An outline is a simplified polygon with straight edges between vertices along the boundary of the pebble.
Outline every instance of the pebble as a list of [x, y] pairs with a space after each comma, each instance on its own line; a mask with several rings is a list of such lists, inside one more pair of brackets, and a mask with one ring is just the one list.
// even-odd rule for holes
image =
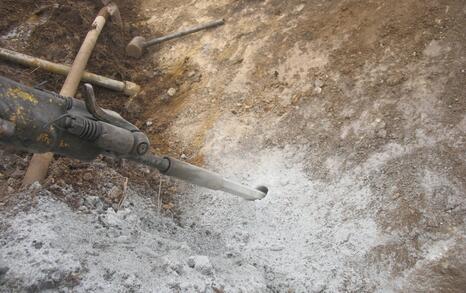
[[14, 180], [16, 179], [10, 177], [7, 181], [7, 185], [10, 186], [11, 186], [15, 185], [17, 180]]
[[83, 179], [86, 181], [91, 181], [93, 179], [93, 175], [92, 174], [88, 172], [89, 173], [85, 173], [83, 176]]
[[149, 121], [146, 122], [146, 126], [150, 126], [153, 125], [153, 122], [149, 120]]
[[284, 247], [282, 246], [278, 246], [274, 245], [270, 247], [270, 250], [273, 251], [280, 251], [284, 250]]
[[183, 160], [186, 160], [187, 158], [188, 157], [184, 154], [181, 154], [180, 158]]
[[12, 179], [13, 178], [19, 178], [23, 177], [24, 173], [25, 172], [17, 169], [11, 174]]
[[290, 180], [287, 178], [282, 178], [280, 181], [280, 185], [283, 187], [287, 186], [288, 184], [289, 186]]
[[87, 212], [88, 210], [89, 209], [85, 206], [81, 206], [77, 209], [82, 212]]
[[301, 5], [296, 6], [294, 10], [296, 11], [294, 12], [300, 12], [304, 9], [305, 5], [303, 4], [299, 4]]
[[29, 188], [29, 190], [38, 190], [42, 188], [42, 186], [38, 181], [34, 181], [36, 182], [33, 182]]
[[174, 88], [170, 88], [167, 92], [168, 96], [172, 97], [176, 94], [177, 90]]
[[208, 275], [212, 274], [213, 270], [213, 268], [208, 257], [203, 255], [196, 255], [188, 258], [187, 263], [189, 267], [194, 268], [199, 272], [204, 275]]
[[32, 244], [35, 249], [41, 249], [43, 246], [43, 242], [39, 241], [35, 241], [35, 239]]
[[112, 199], [118, 199], [121, 195], [122, 194], [122, 190], [118, 187], [117, 186], [113, 186], [108, 193], [108, 197]]
[[100, 210], [104, 208], [101, 199], [97, 196], [86, 196], [83, 201], [84, 205], [88, 207], [93, 208]]
[[385, 138], [387, 135], [387, 131], [385, 129], [381, 129], [376, 132], [377, 137], [381, 138]]
[[165, 94], [161, 96], [160, 99], [162, 102], [167, 103], [170, 101], [170, 96], [167, 94]]
[[3, 267], [0, 267], [0, 276], [4, 275], [5, 274], [9, 271], [9, 268], [5, 266], [1, 266]]

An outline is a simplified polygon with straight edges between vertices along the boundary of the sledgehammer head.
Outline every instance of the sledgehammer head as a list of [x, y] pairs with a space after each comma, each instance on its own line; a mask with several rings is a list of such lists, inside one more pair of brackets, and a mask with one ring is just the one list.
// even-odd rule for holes
[[144, 37], [138, 36], [136, 37], [134, 37], [127, 46], [126, 48], [126, 52], [128, 56], [135, 58], [140, 58], [144, 52], [145, 42], [146, 41]]

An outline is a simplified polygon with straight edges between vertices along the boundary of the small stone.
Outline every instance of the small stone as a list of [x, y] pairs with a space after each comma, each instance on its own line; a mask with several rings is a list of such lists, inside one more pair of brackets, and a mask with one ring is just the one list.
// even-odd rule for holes
[[290, 182], [288, 178], [282, 178], [280, 181], [281, 186], [285, 187], [285, 186], [289, 185]]
[[168, 210], [172, 209], [174, 206], [174, 204], [170, 202], [166, 204], [163, 204], [163, 209]]
[[153, 122], [149, 120], [149, 121], [146, 122], [146, 126], [148, 126], [148, 127], [153, 125]]
[[36, 241], [34, 240], [32, 244], [35, 249], [41, 249], [43, 245], [44, 244], [40, 241]]
[[[83, 201], [84, 206], [89, 208], [93, 208], [98, 210], [102, 210], [104, 208], [103, 204], [101, 200], [98, 196], [86, 196]], [[84, 209], [81, 211], [85, 211], [88, 209]]]
[[7, 185], [10, 186], [14, 186], [17, 182], [17, 180], [13, 178], [10, 177], [7, 181]]
[[15, 191], [14, 188], [13, 188], [10, 186], [8, 186], [7, 189], [7, 193], [10, 194], [11, 194]]
[[13, 178], [19, 178], [23, 177], [24, 173], [25, 172], [17, 169], [11, 174], [12, 179]]
[[[125, 103], [125, 108], [128, 112], [129, 113], [134, 114], [138, 114], [142, 112], [142, 107], [136, 102], [132, 99], [129, 99], [128, 102]], [[146, 93], [141, 92], [141, 95], [143, 95]]]
[[303, 4], [299, 4], [301, 5], [296, 6], [294, 10], [296, 11], [294, 12], [300, 12], [304, 9], [305, 5]]
[[180, 158], [183, 160], [186, 160], [187, 158], [188, 157], [184, 154], [181, 154]]
[[213, 268], [208, 257], [203, 255], [195, 255], [197, 256], [192, 256], [188, 259], [187, 263], [189, 267], [194, 268], [199, 272], [202, 274], [207, 275], [211, 275], [213, 271]]
[[93, 179], [93, 175], [90, 173], [88, 172], [83, 175], [83, 179], [86, 181], [91, 181]]
[[117, 199], [121, 196], [122, 192], [120, 188], [116, 186], [113, 186], [109, 192], [108, 193], [108, 197], [111, 199]]
[[322, 88], [320, 87], [315, 87], [314, 90], [315, 93], [320, 94], [322, 92]]
[[9, 268], [5, 266], [1, 266], [0, 269], [0, 277], [1, 277], [6, 274], [9, 270]]
[[188, 75], [189, 78], [194, 82], [198, 82], [200, 81], [202, 76], [199, 72], [193, 71], [191, 71]]
[[170, 96], [167, 94], [165, 94], [161, 96], [160, 99], [162, 102], [167, 103], [170, 101]]
[[42, 188], [42, 186], [38, 181], [34, 181], [36, 182], [33, 182], [29, 188], [29, 190], [33, 191], [34, 190], [38, 190]]
[[381, 138], [385, 138], [387, 135], [387, 131], [385, 129], [381, 129], [376, 132], [377, 137]]
[[170, 88], [167, 92], [167, 94], [171, 97], [172, 97], [176, 94], [177, 90], [174, 88]]

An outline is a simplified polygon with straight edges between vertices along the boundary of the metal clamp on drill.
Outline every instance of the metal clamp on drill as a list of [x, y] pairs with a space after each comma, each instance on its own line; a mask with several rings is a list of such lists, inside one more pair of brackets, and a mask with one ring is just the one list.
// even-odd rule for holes
[[85, 84], [86, 91], [83, 101], [74, 98], [61, 96], [29, 87], [0, 76], [0, 144], [9, 145], [17, 149], [37, 153], [50, 152], [82, 160], [92, 160], [101, 155], [127, 159], [156, 168], [162, 173], [171, 176], [214, 190], [221, 190], [251, 200], [262, 199], [268, 192], [267, 187], [260, 187], [253, 189], [225, 179], [219, 175], [199, 167], [168, 157], [160, 157], [149, 153], [149, 141], [146, 135], [135, 126], [123, 118], [116, 112], [100, 108], [97, 104], [93, 89], [90, 84]]
[[[146, 135], [135, 126], [124, 119], [118, 113], [111, 111], [102, 109], [97, 105], [93, 88], [91, 84], [85, 84], [86, 92], [85, 99], [86, 113], [78, 106], [72, 107], [63, 117], [61, 125], [68, 132], [90, 142], [94, 143], [108, 155], [119, 157], [126, 157], [143, 155], [149, 150], [149, 141]], [[88, 118], [90, 113], [93, 118]]]

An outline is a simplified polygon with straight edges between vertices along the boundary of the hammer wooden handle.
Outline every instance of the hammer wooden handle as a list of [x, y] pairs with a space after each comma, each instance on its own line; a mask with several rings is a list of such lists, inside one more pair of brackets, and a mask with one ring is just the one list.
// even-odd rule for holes
[[193, 33], [206, 29], [216, 27], [224, 24], [225, 23], [223, 19], [220, 19], [203, 24], [197, 25], [187, 29], [160, 37], [149, 40], [144, 43], [144, 47], [148, 47], [159, 43], [180, 37]]
[[[109, 15], [108, 9], [111, 4], [110, 4], [101, 9], [94, 21], [91, 29], [86, 36], [78, 52], [60, 92], [60, 95], [65, 96], [74, 97], [80, 82], [86, 66], [98, 38], [106, 22]], [[23, 186], [28, 186], [37, 181], [41, 182], [46, 178], [47, 174], [48, 168], [53, 159], [53, 153], [45, 153], [43, 154], [34, 154], [30, 162], [29, 166], [23, 179]]]

